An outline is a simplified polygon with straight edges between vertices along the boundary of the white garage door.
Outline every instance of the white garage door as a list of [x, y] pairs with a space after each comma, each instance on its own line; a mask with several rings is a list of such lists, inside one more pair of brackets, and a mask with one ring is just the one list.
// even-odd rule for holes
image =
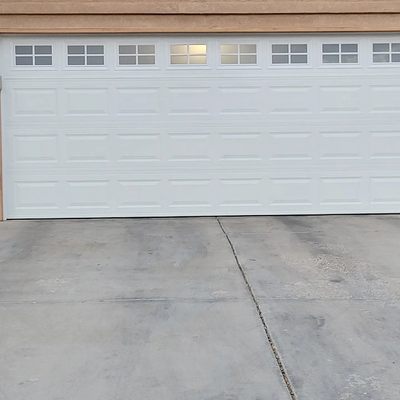
[[44, 37], [3, 38], [1, 44], [1, 74], [3, 78], [3, 120], [5, 209], [7, 218], [66, 217], [286, 214], [400, 212], [400, 35], [338, 36], [259, 35], [240, 37], [229, 36], [161, 37], [148, 36]]

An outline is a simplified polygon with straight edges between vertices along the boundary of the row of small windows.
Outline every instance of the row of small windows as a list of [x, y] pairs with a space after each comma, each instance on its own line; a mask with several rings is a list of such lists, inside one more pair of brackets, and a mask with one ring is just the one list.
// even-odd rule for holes
[[[67, 45], [67, 66], [103, 66], [105, 62], [105, 52], [104, 45]], [[118, 61], [120, 66], [155, 65], [156, 61], [156, 54], [155, 45], [143, 44], [118, 45]], [[51, 45], [15, 45], [15, 62], [17, 66], [51, 66], [53, 62], [53, 50]], [[170, 49], [170, 65], [207, 65], [207, 44], [171, 44]], [[225, 65], [257, 65], [257, 44], [220, 44], [220, 64]], [[357, 64], [359, 60], [359, 53], [358, 44], [348, 43], [331, 43], [322, 45], [322, 63], [327, 64]], [[277, 65], [308, 64], [308, 44], [272, 44], [272, 64]], [[373, 63], [400, 63], [400, 43], [373, 43]]]

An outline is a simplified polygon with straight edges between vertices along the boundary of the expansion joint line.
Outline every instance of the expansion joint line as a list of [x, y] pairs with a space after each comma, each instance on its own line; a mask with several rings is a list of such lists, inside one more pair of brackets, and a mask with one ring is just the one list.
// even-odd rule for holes
[[278, 366], [286, 387], [292, 400], [299, 400], [294, 390], [294, 388], [289, 377], [283, 361], [276, 344], [272, 337], [271, 333], [258, 301], [253, 290], [242, 265], [241, 264], [234, 246], [230, 238], [219, 217], [215, 217], [230, 247], [239, 270], [245, 283], [251, 298], [255, 306], [262, 324], [266, 336], [270, 347], [274, 357]]

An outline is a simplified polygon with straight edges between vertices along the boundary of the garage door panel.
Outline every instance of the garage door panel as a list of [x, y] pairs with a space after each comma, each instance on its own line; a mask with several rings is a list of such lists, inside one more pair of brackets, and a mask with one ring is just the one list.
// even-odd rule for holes
[[315, 111], [316, 105], [313, 99], [316, 98], [312, 95], [313, 91], [313, 86], [305, 85], [307, 86], [299, 85], [281, 85], [271, 85], [269, 88], [269, 93], [270, 98], [269, 105], [269, 113], [276, 116], [283, 116], [288, 117], [292, 115], [298, 116], [299, 115], [306, 115], [308, 116]]
[[315, 202], [315, 188], [313, 179], [306, 176], [288, 177], [280, 176], [269, 178], [270, 196], [270, 204], [273, 209], [279, 210], [275, 212], [290, 212], [295, 209], [300, 209], [307, 212], [311, 210], [313, 205]]
[[324, 177], [320, 178], [320, 192], [319, 194], [321, 207], [322, 209], [326, 208], [345, 207], [346, 210], [356, 209], [360, 207], [367, 206], [367, 200], [365, 194], [366, 192], [367, 194], [366, 181], [363, 176], [346, 176], [344, 177]]
[[75, 135], [65, 135], [65, 139], [64, 143], [66, 155], [66, 163], [108, 163], [110, 162], [110, 141], [108, 135]]
[[166, 89], [165, 98], [166, 112], [167, 116], [178, 117], [207, 116], [212, 114], [212, 88], [208, 85], [198, 85], [188, 84], [184, 85], [180, 85], [168, 86]]
[[115, 157], [116, 162], [120, 165], [123, 164], [127, 165], [132, 163], [136, 164], [141, 163], [149, 164], [160, 163], [162, 158], [162, 147], [161, 134], [151, 130], [147, 132], [143, 131], [140, 133], [117, 133], [112, 140]]
[[145, 87], [139, 86], [137, 87], [116, 87], [115, 94], [116, 97], [115, 102], [117, 115], [122, 115], [132, 117], [153, 117], [159, 115], [161, 111], [162, 88], [153, 86]]
[[329, 161], [333, 160], [336, 162], [365, 159], [366, 155], [365, 134], [362, 130], [357, 129], [353, 130], [325, 129], [327, 128], [319, 130], [318, 152], [321, 161]]
[[264, 86], [255, 83], [247, 84], [239, 80], [240, 84], [234, 84], [218, 87], [218, 94], [216, 98], [216, 106], [219, 110], [219, 113], [226, 116], [230, 116], [234, 115], [239, 116], [255, 116], [265, 114], [266, 109], [263, 93], [265, 93]]
[[122, 215], [127, 212], [146, 212], [145, 210], [149, 210], [148, 212], [159, 212], [163, 207], [164, 200], [162, 195], [163, 191], [163, 184], [160, 179], [142, 178], [138, 178], [132, 179], [117, 180], [115, 195], [116, 201], [116, 215]]
[[49, 164], [54, 164], [58, 163], [58, 136], [49, 134], [33, 135], [26, 135], [22, 134], [20, 135], [15, 135], [11, 148], [13, 156], [10, 162], [18, 166], [22, 167], [27, 164], [32, 164], [37, 168], [40, 164], [49, 168]]
[[387, 129], [371, 130], [369, 131], [370, 137], [369, 145], [370, 147], [370, 156], [372, 160], [381, 160], [396, 161], [400, 160], [400, 127], [397, 127], [397, 129]]
[[315, 136], [312, 131], [307, 129], [301, 130], [296, 130], [292, 128], [276, 129], [269, 132], [268, 150], [271, 162], [276, 166], [284, 164], [289, 166], [291, 161], [297, 164], [312, 160], [315, 156], [315, 144], [314, 146]]
[[363, 99], [365, 95], [365, 93], [363, 85], [345, 85], [335, 82], [335, 85], [325, 86], [319, 86], [319, 98], [320, 112], [323, 114], [327, 113], [341, 116], [349, 114], [358, 114], [365, 113], [365, 107]]
[[79, 214], [79, 210], [84, 209], [95, 209], [112, 210], [112, 202], [109, 194], [112, 192], [112, 184], [110, 180], [102, 179], [88, 179], [84, 180], [80, 179], [72, 180], [70, 179], [65, 182], [65, 193], [66, 197], [64, 200], [66, 203], [66, 208], [70, 210], [76, 210]]
[[266, 137], [265, 130], [256, 128], [250, 129], [248, 127], [238, 128], [236, 126], [222, 129], [218, 131], [218, 135], [216, 143], [217, 162], [221, 162], [224, 166], [234, 163], [235, 165], [240, 162], [240, 165], [251, 163], [255, 165], [258, 165], [264, 161], [267, 154], [265, 139]]
[[7, 207], [10, 211], [10, 215], [25, 217], [30, 217], [34, 214], [39, 213], [43, 216], [46, 215], [57, 215], [60, 209], [59, 201], [59, 197], [61, 186], [59, 181], [50, 179], [37, 178], [28, 180], [17, 179], [12, 183], [6, 203]]
[[[246, 42], [257, 43], [257, 65], [221, 65], [218, 37], [179, 38], [184, 43], [201, 41], [208, 44], [207, 65], [170, 65], [169, 50], [175, 38], [150, 36], [146, 37], [156, 48], [155, 65], [118, 66], [118, 45], [135, 37], [102, 36], [95, 39], [105, 46], [105, 65], [72, 67], [64, 65], [66, 44], [70, 38], [61, 36], [46, 38], [53, 46], [53, 66], [44, 70], [34, 66], [19, 68], [10, 59], [5, 63], [0, 60], [3, 83], [4, 186], [7, 218], [40, 218], [212, 215], [239, 215], [400, 212], [400, 64], [378, 65], [373, 63], [372, 44], [386, 38], [378, 35], [328, 37], [336, 42], [359, 43], [359, 63], [352, 65], [323, 65], [321, 50], [327, 36], [256, 35], [246, 37]], [[308, 64], [272, 65], [272, 43], [308, 43]], [[10, 37], [5, 40], [10, 50], [19, 39]], [[26, 40], [36, 43], [40, 38], [26, 36]], [[239, 43], [244, 38], [228, 37], [234, 43]], [[85, 44], [89, 38], [81, 36], [78, 40]], [[396, 42], [398, 38], [388, 37], [387, 41]]]
[[65, 97], [65, 114], [68, 116], [80, 115], [79, 116], [102, 116], [109, 114], [109, 106], [108, 102], [109, 96], [109, 92], [107, 88], [87, 88], [83, 89], [71, 88], [64, 88], [63, 94]]
[[372, 176], [370, 179], [370, 184], [371, 202], [374, 206], [378, 206], [379, 208], [383, 208], [386, 206], [396, 206], [400, 205], [400, 174], [393, 176], [388, 175], [390, 174], [386, 174], [381, 176]]
[[12, 91], [13, 104], [12, 109], [12, 116], [17, 119], [18, 118], [30, 118], [56, 117], [57, 113], [57, 105], [58, 101], [57, 90], [50, 88], [46, 89], [40, 88], [14, 88]]
[[372, 113], [394, 115], [400, 116], [400, 103], [398, 100], [400, 97], [400, 84], [398, 81], [379, 85], [377, 84], [369, 86], [369, 95], [375, 100], [370, 103], [370, 112]]
[[213, 208], [213, 193], [215, 189], [212, 179], [208, 178], [196, 178], [198, 179], [180, 177], [180, 179], [168, 179], [165, 193], [168, 193], [167, 198], [167, 204], [174, 209], [203, 209], [205, 210]]

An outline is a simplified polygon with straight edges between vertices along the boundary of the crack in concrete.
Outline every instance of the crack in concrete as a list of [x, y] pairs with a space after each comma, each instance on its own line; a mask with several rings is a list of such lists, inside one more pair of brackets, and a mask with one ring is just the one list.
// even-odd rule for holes
[[232, 242], [219, 217], [216, 217], [216, 220], [226, 238], [227, 241], [230, 247], [239, 270], [245, 283], [251, 298], [255, 306], [260, 319], [263, 326], [266, 337], [274, 357], [277, 364], [286, 387], [289, 393], [291, 400], [298, 400], [296, 393], [290, 379], [282, 358], [274, 341], [266, 320], [264, 316], [255, 294], [245, 272], [243, 267], [240, 262], [235, 248]]

